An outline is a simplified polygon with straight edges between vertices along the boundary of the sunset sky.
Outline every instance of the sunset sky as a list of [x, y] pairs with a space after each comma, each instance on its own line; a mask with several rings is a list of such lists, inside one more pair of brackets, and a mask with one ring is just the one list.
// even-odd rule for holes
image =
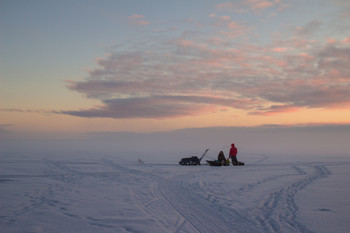
[[100, 1], [84, 0], [55, 1], [33, 0], [0, 0], [0, 133], [23, 135], [47, 134], [51, 135], [92, 132], [149, 132], [179, 129], [223, 126], [232, 127], [270, 125], [313, 125], [350, 124], [350, 0], [245, 0], [225, 1], [203, 0], [156, 1], [104, 0]]

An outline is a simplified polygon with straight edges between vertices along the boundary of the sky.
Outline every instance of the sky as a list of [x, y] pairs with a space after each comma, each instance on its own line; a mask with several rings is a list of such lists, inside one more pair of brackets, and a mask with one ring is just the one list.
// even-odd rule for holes
[[350, 115], [350, 0], [239, 0], [231, 1], [197, 0], [184, 1], [76, 0], [72, 1], [16, 0], [0, 0], [0, 131], [2, 135], [31, 138], [37, 135], [64, 135], [97, 132], [124, 132], [143, 133], [162, 132], [192, 128], [282, 126], [295, 127], [334, 126], [337, 130], [339, 125], [349, 126]]

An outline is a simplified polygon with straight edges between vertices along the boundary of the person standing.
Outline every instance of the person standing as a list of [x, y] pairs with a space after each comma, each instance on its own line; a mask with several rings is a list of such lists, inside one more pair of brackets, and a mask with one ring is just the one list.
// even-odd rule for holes
[[230, 159], [231, 157], [232, 165], [236, 165], [238, 164], [237, 155], [238, 151], [236, 147], [235, 148], [235, 144], [231, 144], [231, 148], [229, 154]]

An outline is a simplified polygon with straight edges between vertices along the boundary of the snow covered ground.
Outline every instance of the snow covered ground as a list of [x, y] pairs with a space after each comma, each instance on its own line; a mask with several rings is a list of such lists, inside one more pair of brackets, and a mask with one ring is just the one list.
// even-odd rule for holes
[[[294, 158], [263, 155], [242, 155], [239, 159], [246, 162], [246, 166], [238, 167], [211, 167], [203, 164], [199, 166], [181, 166], [176, 163], [181, 157], [159, 162], [145, 160], [144, 164], [138, 163], [136, 159], [122, 159], [116, 156], [77, 156], [51, 157], [39, 156], [23, 157], [11, 155], [0, 157], [0, 232], [222, 232], [350, 232], [350, 158], [308, 157], [299, 156]], [[214, 153], [205, 158], [214, 159]]]

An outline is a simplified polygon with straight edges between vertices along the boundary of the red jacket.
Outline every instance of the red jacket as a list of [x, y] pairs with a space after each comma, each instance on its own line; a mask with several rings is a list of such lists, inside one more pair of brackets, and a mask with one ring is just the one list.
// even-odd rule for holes
[[234, 144], [232, 144], [231, 147], [229, 154], [230, 157], [232, 157], [236, 156], [238, 151]]

